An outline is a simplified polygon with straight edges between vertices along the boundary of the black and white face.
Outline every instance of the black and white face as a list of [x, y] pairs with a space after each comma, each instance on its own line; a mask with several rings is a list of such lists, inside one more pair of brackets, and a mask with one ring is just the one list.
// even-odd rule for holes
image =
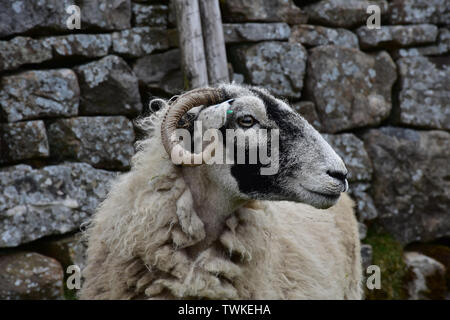
[[[306, 203], [318, 208], [328, 208], [336, 203], [341, 193], [347, 190], [348, 186], [346, 178], [347, 170], [342, 160], [314, 128], [284, 102], [275, 98], [264, 90], [230, 85], [222, 86], [227, 96], [227, 101], [218, 105], [194, 108], [187, 115], [188, 121], [201, 121], [203, 131], [210, 129], [217, 129], [222, 133], [220, 141], [223, 145], [223, 164], [215, 164], [205, 165], [207, 174], [224, 188], [244, 199], [269, 200], [285, 200]], [[249, 156], [254, 150], [259, 156], [261, 148], [268, 156], [270, 163], [258, 156], [256, 161], [251, 162]], [[239, 150], [245, 150], [245, 162], [239, 161]], [[258, 139], [262, 131], [267, 131], [264, 139]], [[234, 133], [231, 139], [228, 139], [230, 133]], [[250, 143], [256, 140], [260, 143]], [[278, 135], [271, 135], [276, 131]]]

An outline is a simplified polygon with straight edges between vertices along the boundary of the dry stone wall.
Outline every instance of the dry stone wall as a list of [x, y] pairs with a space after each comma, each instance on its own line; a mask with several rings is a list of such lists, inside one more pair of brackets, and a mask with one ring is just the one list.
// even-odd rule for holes
[[[169, 1], [157, 0], [82, 1], [78, 0], [0, 0], [0, 218], [0, 299], [64, 299], [64, 270], [71, 264], [83, 265], [84, 246], [78, 234], [107, 192], [109, 183], [118, 173], [128, 170], [137, 135], [132, 122], [137, 116], [149, 114], [148, 101], [151, 96], [169, 97], [180, 92], [183, 86], [174, 12]], [[379, 248], [371, 246], [373, 233], [384, 232], [407, 251], [418, 243], [448, 248], [450, 233], [450, 2], [443, 0], [304, 0], [220, 0], [231, 76], [237, 82], [261, 86], [288, 100], [294, 108], [322, 133], [348, 165], [350, 188], [360, 226], [364, 267], [379, 262]], [[444, 282], [450, 271], [450, 261], [428, 248], [424, 258], [414, 260], [415, 254], [405, 254], [405, 266], [419, 278], [427, 278], [435, 268]], [[71, 3], [81, 7], [81, 30], [69, 30], [66, 25], [68, 15], [65, 10]], [[381, 29], [367, 29], [367, 5], [376, 4], [381, 8]], [[416, 281], [408, 284], [406, 297], [423, 298], [434, 289]], [[446, 292], [441, 286], [434, 297], [441, 297]], [[425, 262], [438, 268], [421, 267]]]

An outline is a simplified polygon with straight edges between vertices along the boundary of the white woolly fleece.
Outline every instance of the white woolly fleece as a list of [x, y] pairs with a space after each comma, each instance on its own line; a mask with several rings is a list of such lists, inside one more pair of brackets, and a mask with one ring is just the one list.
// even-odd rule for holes
[[87, 233], [89, 242], [87, 266], [83, 272], [85, 281], [80, 294], [81, 299], [159, 299], [163, 298], [242, 299], [362, 299], [360, 250], [357, 224], [353, 211], [353, 201], [344, 193], [336, 205], [326, 210], [318, 210], [308, 205], [283, 201], [279, 202], [252, 201], [239, 209], [227, 220], [225, 228], [218, 241], [195, 257], [189, 254], [189, 247], [205, 238], [204, 224], [194, 212], [192, 196], [182, 177], [180, 169], [171, 163], [161, 143], [159, 129], [162, 110], [141, 124], [148, 130], [154, 129], [149, 139], [140, 142], [138, 153], [134, 156], [132, 170], [118, 178], [113, 184], [110, 193], [98, 210]]

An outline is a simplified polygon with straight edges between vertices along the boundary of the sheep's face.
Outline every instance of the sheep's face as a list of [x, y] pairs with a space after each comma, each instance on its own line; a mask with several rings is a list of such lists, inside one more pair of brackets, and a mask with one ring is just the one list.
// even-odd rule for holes
[[[216, 163], [204, 164], [210, 179], [217, 182], [226, 190], [243, 199], [272, 200], [285, 200], [306, 203], [319, 208], [327, 208], [335, 204], [341, 193], [347, 190], [348, 186], [346, 178], [347, 170], [342, 160], [322, 137], [308, 122], [289, 107], [286, 103], [259, 89], [249, 89], [233, 86], [225, 86], [228, 100], [218, 105], [194, 108], [186, 116], [184, 120], [189, 119], [187, 127], [193, 130], [192, 123], [201, 123], [202, 133], [214, 128], [220, 134], [214, 137], [223, 148], [216, 155]], [[239, 151], [244, 149], [244, 163]], [[261, 154], [268, 156], [262, 159]], [[256, 158], [251, 157], [252, 151]], [[190, 141], [193, 145], [194, 138]]]

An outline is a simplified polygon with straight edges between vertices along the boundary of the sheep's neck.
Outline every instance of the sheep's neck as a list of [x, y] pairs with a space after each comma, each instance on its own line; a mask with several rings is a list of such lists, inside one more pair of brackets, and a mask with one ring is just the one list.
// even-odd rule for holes
[[205, 238], [200, 242], [193, 246], [190, 251], [194, 253], [199, 253], [205, 249], [210, 247], [220, 236], [224, 229], [226, 220], [230, 217], [237, 208], [243, 205], [246, 201], [237, 199], [222, 189], [214, 182], [208, 179], [207, 175], [203, 171], [201, 167], [195, 167], [193, 168], [186, 168], [183, 173], [184, 178], [191, 192], [193, 198], [195, 211], [204, 224], [205, 232]]

